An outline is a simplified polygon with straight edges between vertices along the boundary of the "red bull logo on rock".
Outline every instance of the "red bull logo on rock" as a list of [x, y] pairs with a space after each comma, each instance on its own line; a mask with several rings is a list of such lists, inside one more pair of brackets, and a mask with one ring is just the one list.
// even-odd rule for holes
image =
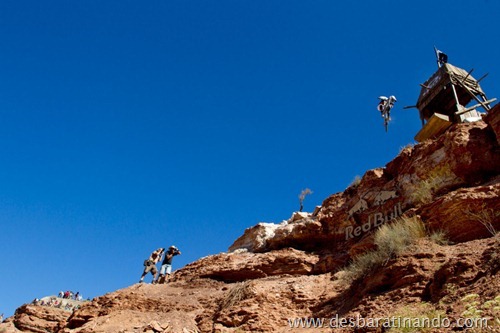
[[[366, 222], [361, 225], [354, 226], [352, 225], [345, 228], [345, 239], [347, 240], [361, 235], [373, 229], [402, 215], [402, 207], [400, 201], [384, 211], [380, 211], [369, 214]], [[390, 200], [398, 197], [396, 191], [380, 191], [374, 196], [373, 205], [380, 207]], [[356, 202], [348, 212], [348, 217], [351, 218], [356, 214], [360, 214], [369, 209], [368, 199], [362, 198], [357, 202]]]

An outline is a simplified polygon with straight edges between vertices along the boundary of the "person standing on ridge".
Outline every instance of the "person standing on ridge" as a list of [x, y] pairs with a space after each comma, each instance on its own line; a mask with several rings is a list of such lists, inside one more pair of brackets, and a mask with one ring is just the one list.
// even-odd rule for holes
[[[173, 245], [169, 247], [168, 252], [166, 252], [160, 271], [160, 275], [158, 279], [158, 283], [163, 283], [167, 282], [170, 278], [170, 276], [172, 268], [172, 261], [174, 256], [182, 254], [181, 253], [181, 252], [178, 248]], [[168, 277], [165, 277], [167, 273]]]
[[158, 249], [151, 253], [150, 257], [146, 260], [144, 262], [144, 270], [140, 279], [139, 283], [143, 282], [145, 276], [146, 276], [150, 271], [153, 276], [152, 284], [156, 283], [157, 276], [158, 272], [156, 265], [161, 259], [164, 252], [164, 248], [158, 248]]

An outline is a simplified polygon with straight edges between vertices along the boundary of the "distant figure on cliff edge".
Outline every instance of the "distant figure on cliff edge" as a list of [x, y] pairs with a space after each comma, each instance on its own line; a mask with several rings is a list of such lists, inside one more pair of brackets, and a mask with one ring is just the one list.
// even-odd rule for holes
[[307, 189], [302, 190], [299, 196], [299, 201], [300, 205], [299, 212], [302, 212], [303, 210], [303, 202], [306, 196], [313, 193], [309, 188], [305, 188]]
[[[172, 261], [174, 256], [182, 254], [181, 253], [181, 252], [178, 248], [173, 245], [169, 247], [168, 251], [165, 255], [165, 257], [162, 263], [160, 274], [158, 281], [158, 283], [167, 283], [170, 278], [170, 276], [172, 268]], [[165, 276], [168, 275], [168, 277]]]
[[150, 257], [146, 260], [144, 262], [144, 270], [140, 279], [139, 283], [143, 282], [145, 276], [146, 276], [150, 271], [153, 276], [153, 278], [152, 283], [156, 283], [157, 276], [158, 272], [156, 266], [156, 264], [160, 261], [162, 256], [164, 252], [164, 248], [158, 248], [158, 249], [151, 253]]

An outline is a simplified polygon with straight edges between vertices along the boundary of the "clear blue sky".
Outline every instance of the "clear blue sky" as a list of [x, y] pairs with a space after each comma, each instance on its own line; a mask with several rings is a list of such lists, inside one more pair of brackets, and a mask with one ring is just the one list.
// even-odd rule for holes
[[[451, 63], [466, 69], [474, 68], [476, 78], [489, 71], [482, 85], [489, 97], [500, 97], [500, 52], [498, 41], [500, 2], [491, 0], [467, 1], [277, 1], [273, 0], [165, 1], [42, 1], [4, 0], [0, 2], [0, 242], [1, 263], [0, 312], [10, 316], [20, 304], [63, 290], [80, 291], [84, 297], [94, 297], [138, 282], [144, 259], [156, 248], [176, 244], [184, 254], [174, 260], [174, 270], [207, 255], [225, 251], [245, 229], [259, 222], [281, 222], [299, 208], [298, 195], [305, 187], [315, 191], [305, 199], [305, 210], [311, 211], [329, 195], [344, 190], [354, 178], [369, 169], [386, 165], [413, 137], [420, 127], [417, 109], [403, 110], [403, 106], [415, 104], [422, 84], [436, 69], [433, 45], [447, 53]], [[376, 106], [378, 96], [392, 94], [398, 97], [389, 131], [385, 133]]]

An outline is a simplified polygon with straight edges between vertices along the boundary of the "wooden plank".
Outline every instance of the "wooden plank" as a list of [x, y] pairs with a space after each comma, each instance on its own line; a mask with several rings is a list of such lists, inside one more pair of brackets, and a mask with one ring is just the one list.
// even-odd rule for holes
[[463, 87], [471, 96], [474, 99], [483, 107], [485, 111], [488, 111], [490, 109], [489, 105], [485, 105], [482, 101], [478, 99], [470, 89], [461, 82], [459, 82], [459, 85]]
[[464, 83], [470, 75], [474, 70], [475, 69], [471, 69], [462, 81], [462, 83]]
[[477, 80], [478, 85], [482, 79], [483, 80], [489, 73], [486, 73], [486, 74], [481, 77], [481, 78]]
[[427, 139], [431, 138], [435, 138], [445, 132], [445, 130], [451, 126], [452, 122], [449, 121], [449, 117], [445, 115], [434, 113], [432, 116], [422, 129], [416, 134], [415, 139], [417, 142], [421, 142]]
[[[481, 104], [478, 104], [474, 105], [456, 113], [456, 115], [462, 115], [460, 114], [465, 113], [474, 109], [481, 106]], [[493, 99], [483, 101], [483, 103], [488, 105], [497, 100], [497, 98], [491, 98]]]

